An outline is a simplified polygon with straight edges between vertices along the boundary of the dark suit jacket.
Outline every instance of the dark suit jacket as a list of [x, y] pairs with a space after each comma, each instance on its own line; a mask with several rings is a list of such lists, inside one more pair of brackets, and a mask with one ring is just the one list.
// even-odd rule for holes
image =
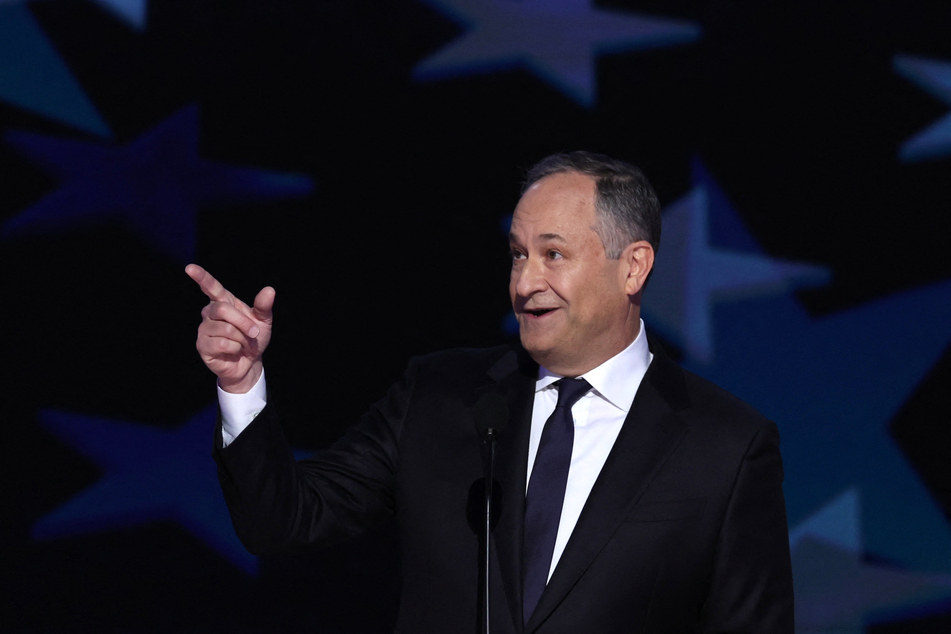
[[793, 597], [778, 434], [775, 426], [746, 404], [708, 382], [680, 369], [652, 342], [654, 356], [626, 420], [538, 606], [526, 628], [522, 624], [522, 538], [527, 451], [537, 366], [518, 347], [448, 351], [413, 360], [402, 380], [330, 449], [295, 465], [272, 403], [226, 449], [215, 448], [220, 480], [238, 535], [252, 553], [301, 544], [324, 543], [361, 531], [383, 514], [395, 513], [402, 552], [402, 592], [397, 632], [469, 633], [476, 627], [479, 545], [465, 518], [470, 485], [482, 477], [481, 446], [470, 411], [482, 393], [497, 392], [509, 403], [510, 421], [498, 444], [496, 474], [502, 490], [501, 516], [495, 530], [491, 599], [493, 633], [732, 632], [793, 633]]

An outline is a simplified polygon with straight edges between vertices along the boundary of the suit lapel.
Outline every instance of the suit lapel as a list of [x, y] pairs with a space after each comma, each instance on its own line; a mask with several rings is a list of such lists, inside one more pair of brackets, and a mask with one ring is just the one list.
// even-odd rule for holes
[[498, 440], [496, 451], [495, 475], [501, 487], [503, 500], [499, 521], [493, 533], [493, 542], [500, 569], [502, 581], [514, 623], [520, 632], [522, 623], [522, 574], [521, 570], [525, 489], [528, 449], [535, 384], [537, 377], [537, 366], [522, 349], [510, 351], [491, 368], [488, 373], [492, 383], [478, 390], [477, 397], [487, 392], [494, 392], [502, 396], [509, 408], [508, 427]]
[[674, 449], [687, 429], [675, 412], [688, 406], [682, 370], [666, 357], [658, 345], [651, 342], [654, 358], [637, 392], [627, 418], [584, 506], [582, 512], [556, 568], [525, 630], [530, 633], [544, 621], [564, 598], [602, 549], [641, 496]]

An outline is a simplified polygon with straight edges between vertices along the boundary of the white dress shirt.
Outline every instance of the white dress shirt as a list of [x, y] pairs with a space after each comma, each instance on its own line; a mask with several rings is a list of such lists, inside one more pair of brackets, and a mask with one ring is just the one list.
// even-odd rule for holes
[[[641, 321], [638, 335], [627, 348], [579, 378], [584, 378], [593, 388], [572, 406], [575, 431], [564, 502], [549, 573], [549, 579], [562, 553], [591, 490], [613, 446], [632, 404], [636, 392], [653, 357], [648, 348], [643, 321]], [[258, 382], [245, 394], [227, 393], [218, 386], [218, 395], [221, 413], [223, 446], [228, 446], [253, 420], [266, 405], [266, 385], [263, 372]], [[562, 377], [541, 367], [536, 385], [530, 436], [526, 485], [527, 489], [544, 425], [557, 404], [557, 389], [553, 384]]]
[[[564, 501], [549, 572], [549, 579], [564, 550], [591, 490], [614, 444], [632, 404], [636, 392], [653, 357], [648, 347], [642, 320], [638, 335], [628, 347], [596, 368], [578, 377], [586, 380], [593, 388], [572, 406], [574, 425], [574, 439]], [[545, 423], [556, 407], [558, 390], [554, 383], [562, 377], [541, 366], [536, 384], [529, 445], [526, 492]]]
[[266, 384], [263, 369], [262, 375], [254, 386], [246, 393], [238, 394], [226, 392], [218, 386], [218, 397], [222, 423], [222, 436], [223, 446], [227, 447], [254, 419], [264, 408], [266, 404]]

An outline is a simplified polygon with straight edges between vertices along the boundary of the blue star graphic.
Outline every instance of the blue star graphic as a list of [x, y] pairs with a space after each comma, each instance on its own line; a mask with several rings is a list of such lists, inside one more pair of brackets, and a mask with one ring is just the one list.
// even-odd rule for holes
[[97, 4], [109, 11], [121, 19], [134, 28], [140, 30], [144, 29], [146, 25], [147, 11], [147, 0], [92, 0]]
[[29, 11], [22, 3], [0, 3], [0, 100], [101, 137], [111, 137], [111, 131]]
[[778, 424], [782, 437], [787, 508], [791, 522], [798, 523], [843, 491], [854, 487], [863, 498], [863, 524], [868, 550], [911, 568], [951, 571], [951, 527], [913, 469], [887, 432], [887, 424], [951, 341], [951, 280], [878, 299], [853, 309], [820, 318], [811, 317], [792, 294], [756, 298], [718, 305], [713, 318], [718, 350], [711, 364], [702, 364], [688, 357], [683, 365], [745, 399]]
[[862, 552], [864, 545], [861, 528], [861, 512], [860, 495], [857, 489], [850, 488], [803, 520], [789, 532], [790, 547], [793, 552], [805, 539], [818, 539], [845, 550], [853, 552]]
[[7, 142], [63, 183], [60, 188], [0, 225], [0, 237], [7, 239], [38, 233], [62, 232], [76, 226], [119, 218], [133, 231], [160, 250], [185, 264], [195, 257], [197, 206], [235, 204], [303, 196], [312, 192], [313, 184], [309, 177], [224, 165], [204, 160], [198, 156], [198, 110], [189, 106], [125, 146], [115, 147], [24, 132], [11, 132], [6, 135]]
[[[903, 76], [951, 107], [951, 62], [934, 60], [904, 55], [896, 55], [893, 61], [894, 69]], [[911, 162], [941, 157], [951, 154], [951, 111], [946, 115], [902, 144], [899, 154], [902, 161]]]
[[865, 634], [865, 623], [886, 611], [894, 613], [951, 597], [951, 576], [911, 571], [867, 560], [863, 549], [860, 496], [857, 490], [850, 488], [793, 529], [790, 534], [796, 602], [796, 626], [800, 631]]
[[257, 569], [257, 559], [246, 551], [235, 535], [216, 477], [216, 467], [210, 456], [212, 431], [216, 421], [216, 408], [212, 405], [175, 429], [167, 429], [136, 423], [98, 418], [57, 411], [40, 412], [41, 424], [80, 453], [95, 461], [104, 472], [99, 480], [39, 520], [33, 527], [33, 539], [44, 540], [121, 529], [162, 521], [175, 521], [244, 571], [253, 574]]
[[825, 284], [830, 276], [826, 268], [772, 258], [758, 253], [754, 242], [738, 219], [738, 215], [718, 185], [699, 161], [694, 161], [694, 187], [689, 194], [669, 206], [664, 213], [661, 242], [651, 281], [645, 292], [644, 313], [652, 328], [680, 346], [694, 361], [710, 364], [714, 357], [714, 339], [713, 318], [715, 306], [725, 301], [787, 292], [799, 286]]
[[469, 28], [466, 33], [417, 65], [413, 75], [417, 79], [430, 79], [516, 67], [525, 67], [583, 105], [591, 107], [596, 99], [596, 55], [603, 52], [615, 52], [674, 45], [696, 40], [700, 34], [700, 26], [684, 21], [654, 18], [593, 8], [591, 0], [425, 0]]

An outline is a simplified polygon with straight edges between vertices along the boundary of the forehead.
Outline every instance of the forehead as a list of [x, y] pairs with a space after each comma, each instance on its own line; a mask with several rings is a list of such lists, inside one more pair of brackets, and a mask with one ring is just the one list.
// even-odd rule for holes
[[517, 233], [520, 229], [529, 231], [533, 234], [549, 232], [559, 233], [588, 231], [592, 230], [595, 220], [595, 205], [596, 187], [594, 179], [589, 176], [574, 172], [565, 172], [548, 176], [531, 185], [521, 198], [513, 214], [512, 229]]

